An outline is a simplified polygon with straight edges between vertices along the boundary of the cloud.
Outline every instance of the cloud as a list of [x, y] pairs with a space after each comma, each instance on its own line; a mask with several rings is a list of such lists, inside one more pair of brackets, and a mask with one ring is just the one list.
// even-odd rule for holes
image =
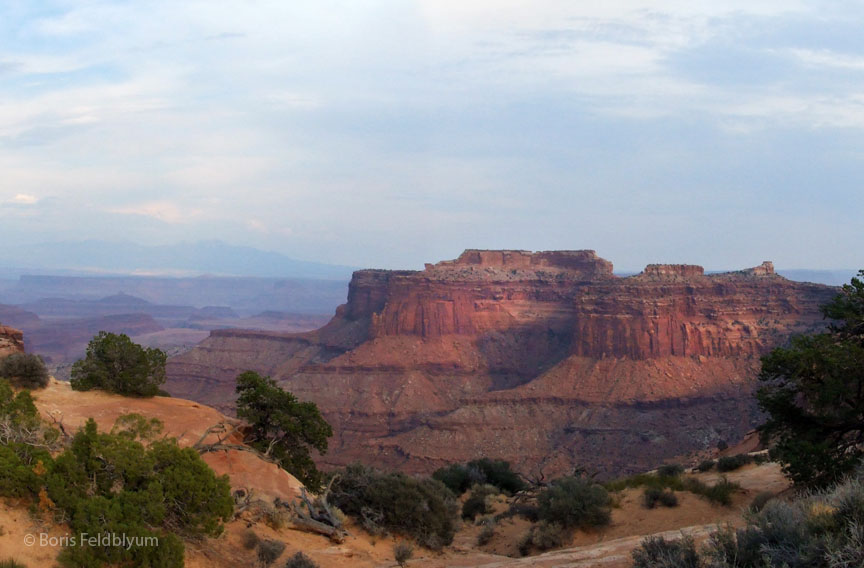
[[[219, 238], [346, 264], [405, 266], [456, 253], [468, 246], [595, 248], [641, 267], [645, 256], [664, 261], [662, 251], [685, 245], [720, 258], [713, 244], [725, 241], [724, 226], [752, 225], [751, 239], [777, 242], [758, 209], [795, 208], [804, 221], [799, 233], [839, 230], [826, 221], [855, 208], [822, 209], [819, 176], [832, 180], [833, 203], [852, 203], [864, 174], [858, 155], [864, 141], [862, 13], [851, 5], [842, 10], [800, 0], [697, 3], [674, 0], [613, 0], [601, 3], [506, 0], [375, 0], [335, 4], [262, 0], [252, 4], [131, 0], [126, 2], [59, 2], [31, 12], [0, 6], [0, 19], [20, 32], [0, 36], [0, 147], [4, 186], [24, 195], [54, 197], [55, 210], [38, 203], [49, 230], [82, 238], [110, 238], [119, 230], [132, 240]], [[0, 231], [40, 238], [33, 228], [4, 219]], [[841, 265], [857, 261], [855, 248], [844, 244], [831, 262]], [[823, 211], [808, 227], [804, 212]]]
[[107, 208], [106, 212], [123, 215], [134, 215], [152, 218], [165, 223], [172, 224], [187, 224], [202, 216], [202, 211], [197, 209], [189, 209], [183, 208], [174, 203], [166, 201], [160, 201], [156, 202], [148, 202], [122, 207]]
[[35, 205], [39, 201], [37, 197], [29, 194], [19, 193], [7, 201], [7, 203], [17, 205]]
[[248, 229], [255, 232], [267, 235], [272, 235], [288, 237], [292, 236], [294, 232], [289, 226], [271, 226], [266, 222], [259, 219], [250, 219], [245, 222]]

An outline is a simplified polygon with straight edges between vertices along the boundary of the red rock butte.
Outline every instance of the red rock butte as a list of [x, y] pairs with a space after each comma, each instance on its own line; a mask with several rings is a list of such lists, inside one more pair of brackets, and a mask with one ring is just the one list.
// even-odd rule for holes
[[456, 259], [427, 265], [423, 271], [359, 270], [353, 275], [347, 299], [329, 323], [317, 331], [294, 334], [218, 329], [196, 348], [169, 361], [169, 392], [230, 411], [236, 374], [251, 369], [270, 376], [301, 398], [315, 401], [336, 430], [323, 465], [342, 465], [355, 461], [425, 473], [447, 463], [485, 456], [508, 459], [527, 473], [542, 468], [545, 474], [563, 473], [580, 464], [609, 475], [647, 469], [668, 458], [741, 437], [759, 421], [752, 395], [761, 355], [793, 334], [813, 331], [825, 325], [818, 307], [837, 293], [834, 287], [789, 281], [775, 274], [771, 262], [740, 271], [712, 274], [695, 265], [649, 264], [641, 274], [624, 278], [613, 274], [613, 265], [589, 250], [565, 251], [467, 250]]

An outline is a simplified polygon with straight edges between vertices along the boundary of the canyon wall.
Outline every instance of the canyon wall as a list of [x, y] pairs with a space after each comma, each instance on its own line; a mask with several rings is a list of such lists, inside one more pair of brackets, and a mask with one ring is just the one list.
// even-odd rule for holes
[[813, 331], [824, 325], [818, 307], [837, 292], [832, 287], [789, 281], [775, 274], [771, 263], [736, 272], [707, 275], [700, 266], [652, 264], [635, 277], [615, 277], [611, 264], [591, 251], [467, 251], [455, 260], [426, 265], [425, 271], [358, 270], [349, 287], [348, 300], [325, 327], [311, 333], [287, 334], [218, 330], [196, 348], [169, 361], [167, 389], [174, 394], [231, 411], [235, 376], [249, 368], [274, 377], [290, 392], [317, 403], [335, 431], [330, 452], [320, 459], [324, 465], [342, 465], [356, 460], [411, 471], [430, 471], [444, 464], [484, 456], [509, 459], [526, 472], [542, 468], [546, 474], [561, 474], [580, 464], [609, 475], [649, 468], [663, 459], [739, 438], [759, 420], [752, 396], [760, 355], [797, 333]]

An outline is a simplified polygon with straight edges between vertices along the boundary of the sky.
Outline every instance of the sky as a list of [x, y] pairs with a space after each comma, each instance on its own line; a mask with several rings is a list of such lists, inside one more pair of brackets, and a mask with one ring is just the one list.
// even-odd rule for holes
[[406, 268], [457, 256], [464, 248], [593, 249], [621, 270], [637, 270], [652, 262], [695, 263], [710, 269], [744, 268], [768, 259], [785, 268], [864, 268], [864, 155], [864, 4], [853, 2], [650, 0], [583, 2], [551, 0], [313, 0], [178, 1], [4, 0], [0, 4], [0, 238], [8, 244], [100, 239], [155, 244], [217, 239], [311, 260], [355, 266]]

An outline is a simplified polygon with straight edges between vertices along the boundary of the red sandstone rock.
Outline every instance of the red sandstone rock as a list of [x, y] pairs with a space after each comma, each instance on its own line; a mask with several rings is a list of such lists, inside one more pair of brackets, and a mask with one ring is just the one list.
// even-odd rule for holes
[[169, 360], [169, 392], [229, 410], [234, 400], [234, 377], [249, 368], [275, 377], [288, 390], [319, 405], [336, 432], [323, 463], [337, 465], [357, 460], [413, 471], [428, 471], [449, 462], [485, 456], [509, 459], [525, 470], [543, 464], [547, 474], [566, 472], [577, 463], [611, 473], [648, 469], [666, 458], [742, 437], [758, 421], [752, 395], [760, 355], [795, 334], [823, 326], [818, 306], [833, 296], [835, 289], [821, 285], [792, 282], [774, 274], [771, 264], [733, 273], [705, 274], [700, 266], [650, 264], [642, 274], [626, 278], [614, 277], [611, 264], [590, 251], [541, 252], [468, 250], [456, 260], [427, 265], [425, 271], [356, 271], [346, 303], [321, 330], [302, 334], [277, 334], [231, 330], [215, 331], [194, 350]]
[[2, 358], [14, 354], [24, 352], [24, 346], [23, 333], [19, 330], [6, 326], [0, 325], [0, 358]]

